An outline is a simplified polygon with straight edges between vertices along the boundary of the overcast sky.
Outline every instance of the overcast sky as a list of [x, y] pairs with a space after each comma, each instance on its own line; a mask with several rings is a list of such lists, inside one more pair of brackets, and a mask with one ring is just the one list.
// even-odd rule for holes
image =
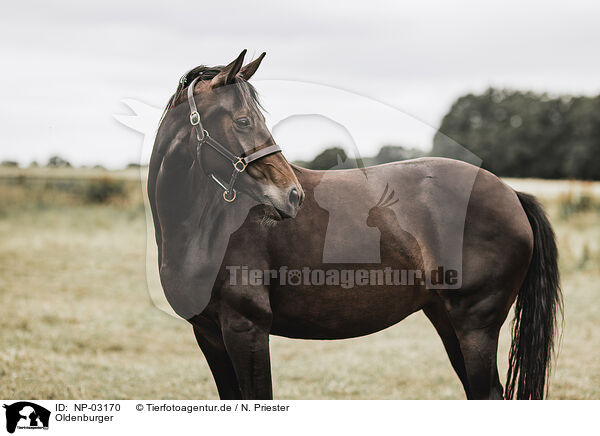
[[[491, 85], [560, 93], [593, 94], [600, 93], [600, 3], [592, 1], [421, 1], [411, 4], [371, 1], [352, 6], [350, 2], [301, 1], [228, 2], [141, 1], [106, 0], [94, 2], [69, 1], [5, 3], [0, 19], [2, 58], [0, 78], [2, 133], [0, 159], [13, 159], [27, 165], [32, 159], [41, 162], [58, 153], [77, 165], [98, 163], [115, 168], [140, 159], [141, 135], [118, 123], [112, 115], [129, 111], [120, 101], [125, 98], [136, 99], [158, 108], [163, 107], [183, 72], [199, 64], [225, 64], [247, 47], [249, 59], [265, 50], [268, 54], [254, 79], [267, 109], [285, 106], [289, 113], [319, 113], [325, 119], [305, 118], [275, 128], [274, 134], [290, 159], [306, 158], [324, 146], [337, 141], [347, 144], [348, 129], [363, 155], [375, 153], [383, 141], [428, 148], [435, 129], [455, 98], [466, 92], [480, 92]], [[384, 112], [396, 107], [400, 118], [414, 120], [395, 123]], [[364, 101], [366, 123], [355, 116]], [[318, 84], [305, 89], [298, 82]]]

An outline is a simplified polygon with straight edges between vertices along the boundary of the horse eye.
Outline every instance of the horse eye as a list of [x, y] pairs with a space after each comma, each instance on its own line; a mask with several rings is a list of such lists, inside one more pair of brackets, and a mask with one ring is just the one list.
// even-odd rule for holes
[[236, 125], [241, 128], [246, 128], [250, 126], [250, 119], [247, 117], [242, 117], [235, 120]]

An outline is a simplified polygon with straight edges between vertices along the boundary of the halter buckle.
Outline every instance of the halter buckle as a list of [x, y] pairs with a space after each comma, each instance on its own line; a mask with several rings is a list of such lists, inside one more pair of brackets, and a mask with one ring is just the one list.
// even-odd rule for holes
[[199, 125], [200, 121], [200, 116], [198, 112], [197, 111], [193, 111], [190, 115], [190, 122], [192, 126], [196, 126]]
[[235, 170], [240, 173], [244, 171], [246, 169], [247, 165], [247, 164], [243, 159], [242, 157], [238, 157], [237, 160], [238, 161], [233, 162], [233, 165]]
[[[225, 201], [229, 203], [233, 202], [236, 198], [237, 193], [234, 188], [230, 190], [225, 190], [223, 193], [223, 197]], [[231, 193], [233, 194], [233, 197], [229, 198], [226, 196]]]

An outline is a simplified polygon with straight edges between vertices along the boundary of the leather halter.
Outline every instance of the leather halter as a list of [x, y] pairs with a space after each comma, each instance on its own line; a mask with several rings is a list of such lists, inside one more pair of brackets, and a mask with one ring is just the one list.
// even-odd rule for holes
[[197, 154], [199, 155], [201, 145], [206, 144], [232, 163], [234, 169], [228, 183], [224, 183], [211, 172], [210, 176], [220, 187], [224, 189], [223, 196], [224, 200], [228, 202], [233, 202], [238, 192], [233, 188], [239, 174], [245, 171], [247, 165], [261, 158], [281, 151], [280, 147], [276, 144], [271, 145], [248, 154], [244, 154], [237, 156], [210, 136], [207, 130], [205, 130], [201, 122], [200, 116], [195, 102], [193, 93], [195, 85], [201, 77], [196, 77], [188, 87], [187, 94], [190, 112], [189, 120], [198, 142]]

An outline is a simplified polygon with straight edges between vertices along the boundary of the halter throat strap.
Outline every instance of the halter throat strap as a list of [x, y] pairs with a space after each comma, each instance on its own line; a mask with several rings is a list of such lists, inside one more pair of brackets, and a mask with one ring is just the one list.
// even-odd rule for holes
[[201, 145], [206, 144], [232, 163], [234, 169], [230, 178], [229, 183], [226, 184], [213, 174], [210, 174], [211, 178], [224, 190], [223, 195], [224, 200], [228, 202], [233, 202], [238, 192], [233, 188], [239, 174], [245, 171], [247, 165], [261, 158], [281, 151], [280, 147], [276, 144], [271, 145], [257, 150], [251, 153], [238, 156], [232, 152], [210, 136], [208, 132], [202, 125], [201, 118], [196, 105], [194, 97], [194, 88], [200, 77], [196, 77], [189, 85], [187, 91], [187, 97], [190, 110], [189, 121], [198, 143], [197, 150], [197, 156], [199, 156]]

